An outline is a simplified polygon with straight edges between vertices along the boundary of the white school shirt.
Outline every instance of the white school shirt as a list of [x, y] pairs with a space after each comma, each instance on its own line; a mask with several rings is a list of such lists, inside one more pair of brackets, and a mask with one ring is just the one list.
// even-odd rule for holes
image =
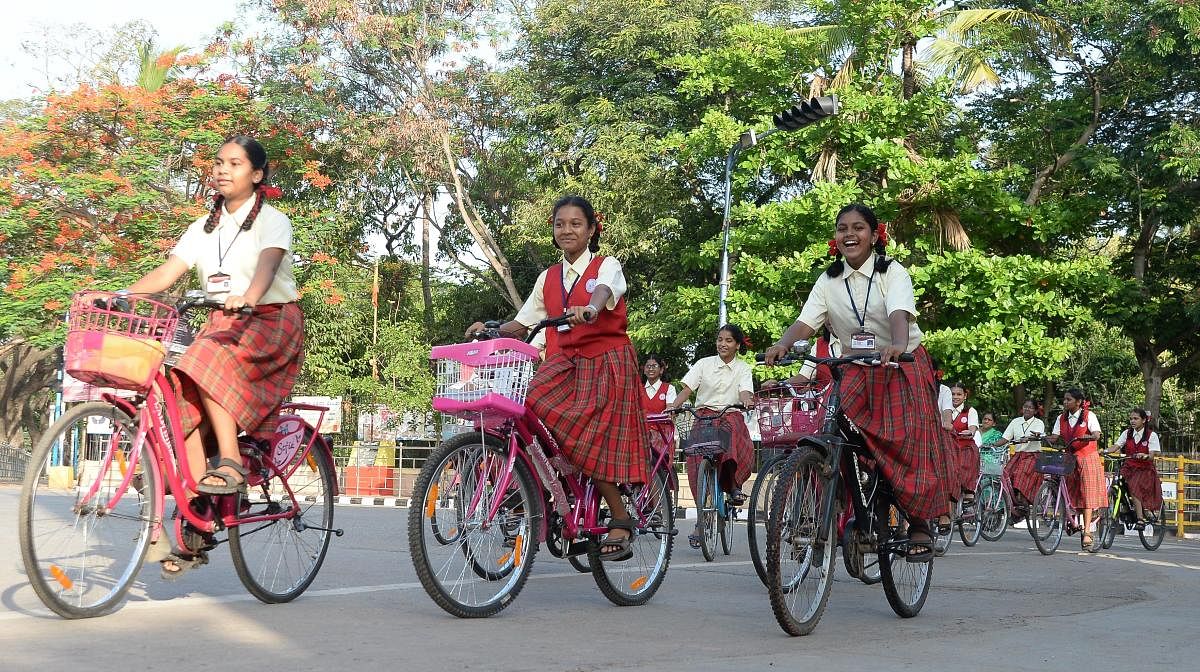
[[[1095, 413], [1088, 411], [1087, 433], [1093, 434], [1102, 431]], [[1069, 415], [1067, 425], [1074, 428], [1078, 422], [1082, 409], [1074, 413]], [[1061, 436], [1060, 431], [1060, 423], [1062, 416], [1061, 414], [1052, 424], [1050, 433]]]
[[661, 386], [666, 385], [666, 396], [665, 400], [668, 405], [674, 402], [678, 393], [675, 388], [661, 379], [654, 384], [645, 382], [644, 389], [648, 399], [652, 399], [660, 392]]
[[952, 399], [952, 392], [950, 388], [943, 384], [939, 384], [938, 401], [938, 407], [939, 413], [946, 411], [952, 411], [954, 407]]
[[[531, 328], [541, 321], [549, 317], [546, 310], [544, 300], [544, 288], [546, 276], [551, 269], [546, 269], [539, 274], [532, 291], [526, 301], [513, 319], [527, 328]], [[618, 301], [627, 292], [627, 284], [620, 261], [611, 256], [606, 256], [597, 271], [596, 285], [607, 285], [613, 293], [605, 307], [609, 310], [615, 309]], [[578, 278], [582, 276], [596, 254], [586, 249], [573, 264], [567, 264], [564, 257], [562, 261], [563, 287], [568, 292]]]
[[695, 407], [718, 409], [728, 405], [740, 403], [740, 391], [753, 392], [753, 380], [751, 366], [736, 357], [727, 364], [717, 355], [699, 359], [689, 370], [680, 382], [695, 393]]
[[[1036, 433], [1045, 434], [1045, 427], [1043, 421], [1035, 416], [1026, 421], [1022, 415], [1013, 419], [1004, 432], [1003, 437], [1009, 441], [1015, 441]], [[1036, 452], [1040, 451], [1042, 444], [1040, 440], [1032, 440], [1027, 443], [1018, 444], [1015, 448], [1015, 452]]]
[[[1158, 436], [1156, 432], [1151, 431], [1148, 441], [1148, 448], [1150, 452], [1161, 452], [1161, 445]], [[1131, 429], [1125, 429], [1116, 442], [1118, 448], [1123, 449]], [[1142, 430], [1133, 431], [1134, 443], [1140, 443], [1144, 435], [1146, 429], [1144, 426]]]
[[[223, 206], [219, 222], [211, 233], [205, 233], [204, 228], [208, 216], [201, 217], [191, 224], [170, 253], [185, 262], [189, 270], [194, 268], [203, 288], [208, 277], [220, 271], [230, 276], [230, 295], [244, 295], [248, 290], [257, 268], [260, 253], [265, 249], [276, 248], [284, 250], [284, 254], [271, 285], [259, 300], [257, 304], [278, 304], [294, 302], [299, 298], [292, 267], [292, 228], [288, 217], [268, 203], [264, 203], [249, 231], [241, 231], [240, 227], [252, 208], [256, 199], [252, 197], [231, 214]], [[216, 300], [223, 300], [226, 295], [220, 295]]]
[[[915, 320], [917, 314], [911, 278], [906, 269], [896, 261], [892, 261], [886, 273], [874, 273], [876, 254], [872, 253], [859, 269], [852, 269], [849, 263], [844, 263], [844, 271], [838, 278], [831, 278], [822, 271], [803, 306], [797, 321], [805, 324], [815, 331], [828, 321], [839, 339], [849, 339], [852, 334], [864, 329], [876, 335], [876, 350], [891, 345], [889, 316], [899, 310], [907, 311], [911, 317], [908, 322], [908, 352], [914, 351], [921, 343], [922, 333]], [[865, 316], [865, 321], [861, 328], [855, 314], [856, 308], [859, 317]], [[852, 306], [850, 293], [855, 298]]]
[[[974, 441], [977, 447], [982, 447], [982, 440], [980, 432], [978, 428], [979, 424], [978, 416], [976, 408], [972, 407], [967, 410], [967, 422], [968, 428], [972, 426], [976, 427], [974, 435]], [[955, 407], [951, 406], [952, 417], [952, 421], [956, 419], [962, 412], [962, 407]], [[957, 430], [955, 433], [957, 437]]]

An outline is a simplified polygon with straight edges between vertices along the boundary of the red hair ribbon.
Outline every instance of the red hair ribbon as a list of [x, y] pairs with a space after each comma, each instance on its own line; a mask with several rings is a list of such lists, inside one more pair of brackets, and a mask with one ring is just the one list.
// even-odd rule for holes
[[838, 254], [837, 243], [836, 239], [830, 239], [828, 245], [828, 254], [831, 256], [835, 256]]
[[605, 220], [605, 216], [600, 212], [595, 212], [595, 216], [597, 229], [597, 233], [602, 233], [603, 229], [603, 223]]
[[1082, 409], [1086, 411], [1090, 409], [1090, 401], [1088, 400], [1084, 400], [1082, 404]]
[[748, 336], [744, 336], [743, 340], [743, 344], [746, 349], [753, 350], [753, 344]]
[[282, 198], [283, 194], [281, 189], [275, 186], [264, 185], [259, 186], [257, 190], [264, 198], [270, 200]]
[[885, 223], [880, 223], [877, 230], [878, 240], [882, 245], [887, 246], [888, 240], [886, 225]]

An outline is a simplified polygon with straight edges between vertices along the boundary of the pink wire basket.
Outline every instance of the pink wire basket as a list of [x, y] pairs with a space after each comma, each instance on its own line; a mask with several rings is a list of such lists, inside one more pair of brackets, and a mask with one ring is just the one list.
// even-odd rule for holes
[[85, 291], [74, 294], [68, 316], [68, 330], [64, 351], [64, 361], [66, 372], [82, 382], [142, 393], [149, 389], [166, 356], [166, 343], [175, 332], [179, 314], [174, 307], [144, 296], [134, 295], [121, 295], [111, 292]]
[[479, 421], [485, 426], [493, 426], [525, 413], [524, 402], [536, 363], [540, 358], [538, 349], [517, 339], [500, 338], [485, 341], [433, 347], [430, 356], [436, 367], [436, 388], [432, 403], [433, 410], [457, 417]]
[[824, 418], [824, 405], [825, 389], [814, 384], [797, 386], [780, 386], [761, 390], [755, 396], [761, 440], [764, 446], [781, 446], [795, 443], [804, 437], [819, 434]]

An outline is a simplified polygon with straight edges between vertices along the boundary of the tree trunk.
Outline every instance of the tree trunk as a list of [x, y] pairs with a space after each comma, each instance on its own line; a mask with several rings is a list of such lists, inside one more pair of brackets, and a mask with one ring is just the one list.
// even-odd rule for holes
[[26, 430], [34, 441], [39, 437], [46, 424], [43, 411], [45, 393], [57, 380], [58, 361], [54, 349], [38, 349], [21, 340], [16, 340], [0, 346], [0, 441], [19, 445], [22, 429]]
[[434, 199], [432, 193], [426, 193], [423, 198], [422, 235], [422, 260], [421, 279], [424, 322], [426, 337], [432, 335], [433, 323], [432, 295], [430, 277], [431, 255], [431, 224], [433, 216]]
[[1027, 397], [1025, 385], [1017, 384], [1012, 386], [1011, 391], [1013, 403], [1013, 407], [1017, 413], [1019, 413]]
[[914, 58], [917, 41], [911, 34], [906, 34], [902, 46], [902, 59], [901, 63], [902, 85], [902, 97], [905, 101], [911, 99], [915, 93], [916, 85]]

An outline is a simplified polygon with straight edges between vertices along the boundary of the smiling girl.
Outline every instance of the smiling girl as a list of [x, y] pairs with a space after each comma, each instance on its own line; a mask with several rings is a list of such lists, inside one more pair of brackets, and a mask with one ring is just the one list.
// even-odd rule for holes
[[[210, 496], [244, 492], [246, 476], [237, 441], [238, 430], [257, 436], [270, 436], [280, 403], [288, 397], [301, 368], [303, 357], [304, 323], [292, 268], [292, 226], [287, 216], [265, 202], [270, 169], [265, 148], [251, 137], [238, 135], [228, 138], [218, 151], [211, 172], [211, 182], [217, 192], [211, 212], [190, 225], [165, 262], [127, 288], [130, 293], [156, 293], [165, 291], [193, 268], [211, 300], [223, 302], [226, 311], [214, 311], [172, 372], [177, 378], [189, 473], [199, 476], [196, 491]], [[163, 576], [172, 579], [204, 558], [177, 553], [163, 561]], [[204, 435], [214, 435], [220, 459], [217, 467], [206, 471]], [[247, 306], [254, 312], [248, 317], [234, 312]]]
[[[546, 358], [530, 381], [526, 404], [540, 417], [571, 463], [592, 478], [610, 510], [609, 532], [601, 543], [602, 561], [622, 561], [631, 557], [630, 542], [635, 526], [625, 507], [617, 484], [643, 484], [647, 479], [648, 456], [636, 353], [627, 335], [626, 280], [620, 263], [615, 258], [597, 255], [602, 227], [592, 205], [583, 197], [569, 196], [555, 202], [550, 219], [554, 245], [563, 252], [563, 261], [540, 273], [532, 292], [514, 319], [500, 326], [501, 334], [521, 338], [537, 323], [551, 316], [569, 315], [569, 329], [546, 331]], [[465, 332], [469, 337], [485, 328], [478, 321]]]
[[926, 562], [934, 555], [928, 521], [947, 514], [949, 475], [946, 461], [951, 455], [950, 434], [939, 427], [939, 413], [935, 402], [937, 386], [931, 361], [921, 343], [922, 333], [918, 325], [911, 277], [903, 266], [885, 256], [885, 230], [872, 210], [859, 203], [845, 206], [837, 215], [831, 249], [838, 258], [817, 280], [803, 306], [799, 318], [766, 353], [766, 361], [771, 364], [788, 352], [796, 341], [809, 339], [827, 321], [842, 342], [843, 354], [877, 352], [883, 365], [895, 361], [903, 353], [912, 353], [916, 361], [895, 366], [851, 366], [843, 369], [843, 412], [861, 434], [866, 445], [893, 489], [910, 525], [909, 562]]

